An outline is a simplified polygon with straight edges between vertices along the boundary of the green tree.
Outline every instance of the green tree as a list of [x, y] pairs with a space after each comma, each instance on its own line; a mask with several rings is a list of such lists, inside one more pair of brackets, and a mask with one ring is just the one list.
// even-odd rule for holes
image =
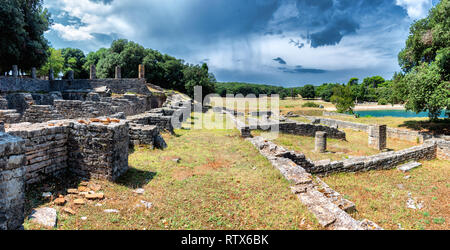
[[317, 87], [316, 91], [316, 95], [320, 97], [321, 99], [325, 101], [330, 102], [333, 92], [334, 88], [339, 84], [325, 83]]
[[429, 111], [429, 118], [433, 120], [437, 119], [442, 110], [450, 108], [450, 81], [443, 81], [439, 68], [436, 63], [433, 62], [430, 66], [424, 63], [418, 66], [414, 67], [413, 71], [412, 71], [405, 76], [405, 80], [408, 84], [408, 101], [406, 104], [406, 108], [415, 112]]
[[51, 23], [50, 15], [48, 11], [42, 7], [42, 0], [10, 0], [6, 1], [2, 1], [0, 5], [0, 73], [9, 71], [12, 65], [18, 65], [22, 70], [27, 71], [34, 67], [40, 68], [45, 62], [48, 56], [48, 42], [44, 37], [44, 32], [48, 30]]
[[50, 69], [53, 69], [54, 75], [54, 77], [56, 77], [61, 73], [63, 72], [64, 66], [64, 58], [62, 54], [61, 50], [57, 50], [53, 48], [49, 48], [48, 51], [49, 56], [46, 63], [39, 69], [38, 74], [42, 76], [47, 76], [49, 72]]
[[[441, 0], [437, 5], [430, 10], [429, 14], [426, 18], [419, 20], [412, 24], [405, 48], [398, 55], [400, 65], [406, 74], [400, 81], [394, 81], [394, 92], [401, 94], [406, 101], [406, 108], [416, 112], [425, 111], [429, 111], [430, 120], [436, 120], [441, 110], [445, 109], [449, 110], [450, 94], [449, 80], [450, 50], [450, 0]], [[403, 87], [405, 90], [398, 90]], [[450, 116], [450, 112], [446, 113]]]
[[183, 71], [184, 79], [185, 84], [186, 94], [192, 98], [194, 97], [194, 86], [202, 86], [202, 92], [203, 96], [210, 94], [215, 92], [215, 77], [211, 74], [209, 74], [209, 70], [207, 64], [204, 63], [201, 67], [198, 65], [187, 65]]
[[351, 78], [348, 83], [348, 85], [352, 85], [350, 86], [354, 85], [358, 85], [359, 79], [357, 78]]
[[436, 6], [431, 9], [428, 16], [413, 23], [410, 28], [410, 33], [406, 42], [406, 46], [398, 55], [400, 67], [406, 72], [410, 72], [415, 66], [419, 66], [421, 62], [429, 63], [434, 61], [439, 50], [450, 47], [450, 20], [449, 16], [450, 10], [450, 0], [441, 0]]
[[303, 97], [301, 98], [309, 99], [314, 98], [316, 96], [315, 89], [313, 85], [307, 84], [309, 85], [306, 85], [300, 89], [300, 95]]
[[64, 58], [64, 74], [66, 78], [67, 76], [67, 72], [71, 70], [75, 71], [74, 72], [74, 78], [79, 79], [85, 79], [89, 77], [89, 71], [88, 71], [83, 67], [86, 62], [86, 57], [83, 51], [79, 49], [71, 48], [65, 48], [61, 50], [62, 55]]
[[348, 112], [353, 113], [353, 108], [355, 105], [354, 100], [352, 95], [351, 86], [347, 84], [346, 86], [339, 85], [335, 87], [333, 92], [334, 92], [333, 96], [331, 98], [331, 102], [335, 105], [338, 112], [341, 113]]

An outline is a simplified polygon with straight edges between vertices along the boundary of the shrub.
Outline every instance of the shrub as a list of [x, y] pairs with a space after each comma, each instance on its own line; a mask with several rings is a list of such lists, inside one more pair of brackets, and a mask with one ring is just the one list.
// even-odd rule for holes
[[381, 105], [387, 105], [388, 102], [387, 101], [385, 98], [381, 98], [378, 100], [378, 104]]
[[302, 107], [307, 107], [318, 108], [320, 105], [313, 102], [307, 102], [303, 104]]

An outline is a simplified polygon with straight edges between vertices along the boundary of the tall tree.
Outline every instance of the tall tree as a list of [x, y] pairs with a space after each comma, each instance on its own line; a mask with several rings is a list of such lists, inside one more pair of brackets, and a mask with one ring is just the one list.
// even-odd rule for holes
[[38, 74], [42, 76], [44, 76], [48, 75], [50, 69], [53, 69], [54, 75], [54, 77], [58, 77], [59, 73], [63, 73], [64, 67], [64, 58], [62, 55], [61, 50], [57, 50], [53, 48], [49, 48], [48, 51], [49, 56], [45, 64], [39, 69]]
[[62, 55], [64, 59], [64, 75], [66, 76], [68, 71], [73, 70], [74, 72], [74, 78], [79, 79], [85, 79], [89, 77], [89, 73], [83, 66], [86, 62], [86, 57], [83, 51], [79, 49], [71, 48], [65, 48], [61, 50]]
[[355, 105], [354, 100], [352, 95], [351, 86], [347, 84], [348, 85], [341, 86], [343, 85], [337, 85], [334, 89], [334, 93], [332, 97], [331, 96], [331, 101], [336, 107], [337, 111], [341, 113], [348, 112], [353, 112], [353, 108]]
[[26, 71], [34, 67], [38, 68], [44, 64], [48, 56], [48, 42], [44, 37], [44, 32], [48, 30], [51, 23], [50, 15], [48, 11], [42, 7], [42, 0], [10, 0], [4, 1], [0, 4], [0, 72], [5, 72], [10, 70], [12, 65], [18, 65], [21, 69]]
[[449, 81], [450, 49], [450, 0], [441, 0], [437, 5], [430, 10], [429, 15], [425, 18], [417, 21], [410, 27], [410, 34], [406, 42], [406, 47], [399, 54], [399, 63], [406, 74], [400, 84], [405, 88], [406, 108], [416, 112], [429, 111], [429, 117], [433, 120], [437, 118], [441, 110], [445, 109], [450, 110], [450, 85]]
[[302, 97], [303, 98], [308, 98], [306, 99], [314, 98], [316, 94], [315, 91], [315, 89], [313, 85], [307, 84], [309, 85], [306, 85], [300, 89], [300, 94]]

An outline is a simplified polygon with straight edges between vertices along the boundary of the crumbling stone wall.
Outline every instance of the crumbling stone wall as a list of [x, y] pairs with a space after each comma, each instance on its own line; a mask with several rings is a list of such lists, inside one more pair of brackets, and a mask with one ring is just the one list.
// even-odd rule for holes
[[50, 176], [60, 176], [66, 170], [68, 157], [67, 156], [68, 122], [60, 122], [58, 123], [48, 123], [53, 126], [50, 126], [46, 123], [38, 123], [34, 124], [26, 123], [20, 123], [11, 125], [6, 131], [10, 134], [24, 139], [24, 145], [26, 160], [24, 166], [25, 168], [24, 181], [28, 184], [39, 182]]
[[130, 148], [131, 148], [137, 145], [147, 145], [158, 148], [163, 149], [167, 147], [166, 143], [162, 137], [157, 126], [151, 125], [145, 125], [130, 123], [130, 129], [129, 134], [130, 138], [129, 143], [130, 141]]
[[[388, 138], [394, 138], [402, 140], [417, 142], [422, 143], [426, 140], [434, 137], [430, 134], [423, 132], [400, 129], [387, 127], [386, 132]], [[333, 127], [344, 128], [349, 128], [358, 131], [363, 131], [368, 132], [370, 125], [366, 124], [357, 123], [326, 118], [319, 117], [303, 116], [310, 120], [314, 124], [321, 124]]]
[[327, 136], [327, 137], [337, 139], [345, 140], [346, 136], [345, 132], [341, 131], [336, 128], [331, 127], [327, 126], [310, 124], [297, 122], [283, 122], [279, 124], [279, 126], [280, 132], [285, 133], [298, 135], [305, 136], [315, 137], [315, 133], [319, 131], [326, 132]]
[[113, 122], [109, 124], [95, 123], [88, 124], [76, 122], [70, 124], [68, 142], [67, 141], [69, 159], [68, 164], [69, 170], [80, 176], [89, 178], [91, 177], [99, 179], [114, 180], [128, 170], [129, 131], [129, 124], [121, 119], [117, 124]]
[[449, 140], [439, 139], [437, 140], [436, 141], [437, 146], [436, 150], [436, 154], [438, 159], [449, 160], [450, 160], [450, 142]]
[[0, 132], [0, 230], [12, 230], [19, 229], [22, 225], [24, 218], [24, 207], [25, 201], [24, 188], [25, 156], [24, 152], [25, 143], [23, 139]]
[[305, 170], [310, 173], [323, 175], [327, 174], [343, 172], [354, 172], [374, 170], [390, 169], [402, 163], [414, 160], [416, 161], [424, 159], [430, 160], [436, 158], [436, 143], [433, 141], [428, 141], [421, 145], [398, 151], [393, 151], [365, 157], [357, 157], [340, 161], [323, 160], [314, 162], [313, 166], [305, 166]]
[[18, 123], [20, 122], [22, 118], [22, 114], [18, 113], [17, 110], [13, 109], [8, 109], [4, 110], [0, 110], [0, 121], [1, 121], [7, 124]]
[[31, 105], [24, 113], [21, 120], [25, 122], [39, 123], [52, 120], [57, 120], [64, 119], [64, 118], [53, 106], [49, 105]]

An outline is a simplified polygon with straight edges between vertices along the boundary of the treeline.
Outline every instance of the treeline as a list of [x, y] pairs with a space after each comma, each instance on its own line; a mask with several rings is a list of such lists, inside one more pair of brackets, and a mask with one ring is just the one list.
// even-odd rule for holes
[[88, 77], [91, 64], [96, 66], [97, 74], [98, 78], [114, 78], [116, 66], [120, 66], [122, 78], [136, 78], [138, 75], [138, 65], [142, 63], [145, 67], [145, 77], [148, 82], [169, 89], [173, 89], [187, 94], [193, 97], [194, 86], [198, 85], [203, 87], [203, 94], [213, 93], [214, 89], [215, 77], [209, 71], [207, 64], [199, 65], [188, 64], [181, 60], [166, 54], [162, 54], [156, 50], [146, 48], [134, 42], [123, 39], [112, 41], [110, 48], [102, 48], [94, 52], [90, 52], [87, 56], [80, 49], [70, 48], [66, 48], [58, 50], [49, 47], [49, 56], [46, 63], [40, 68], [39, 73], [43, 75], [48, 74], [48, 71], [51, 67], [55, 73], [60, 75], [63, 78], [67, 78], [68, 71], [73, 71], [75, 78], [83, 79]]
[[329, 102], [334, 94], [342, 87], [348, 85], [350, 86], [352, 99], [357, 102], [378, 102], [381, 104], [385, 104], [392, 100], [389, 89], [391, 81], [386, 81], [380, 76], [375, 76], [371, 77], [366, 77], [360, 84], [358, 78], [351, 78], [347, 84], [341, 83], [324, 83], [319, 86], [308, 84], [302, 87], [287, 88], [276, 86], [238, 82], [216, 83], [215, 92], [224, 97], [227, 94], [244, 94], [242, 95], [253, 94], [257, 95], [264, 94], [268, 95], [277, 94], [283, 99], [287, 97], [300, 97], [308, 99], [321, 98], [321, 99]]
[[263, 95], [267, 95], [278, 94], [285, 98], [287, 89], [282, 87], [269, 85], [259, 84], [246, 83], [242, 82], [217, 82], [215, 85], [215, 92], [224, 98], [228, 94], [234, 94], [232, 95], [241, 94], [245, 96], [249, 94], [255, 94], [256, 96]]

